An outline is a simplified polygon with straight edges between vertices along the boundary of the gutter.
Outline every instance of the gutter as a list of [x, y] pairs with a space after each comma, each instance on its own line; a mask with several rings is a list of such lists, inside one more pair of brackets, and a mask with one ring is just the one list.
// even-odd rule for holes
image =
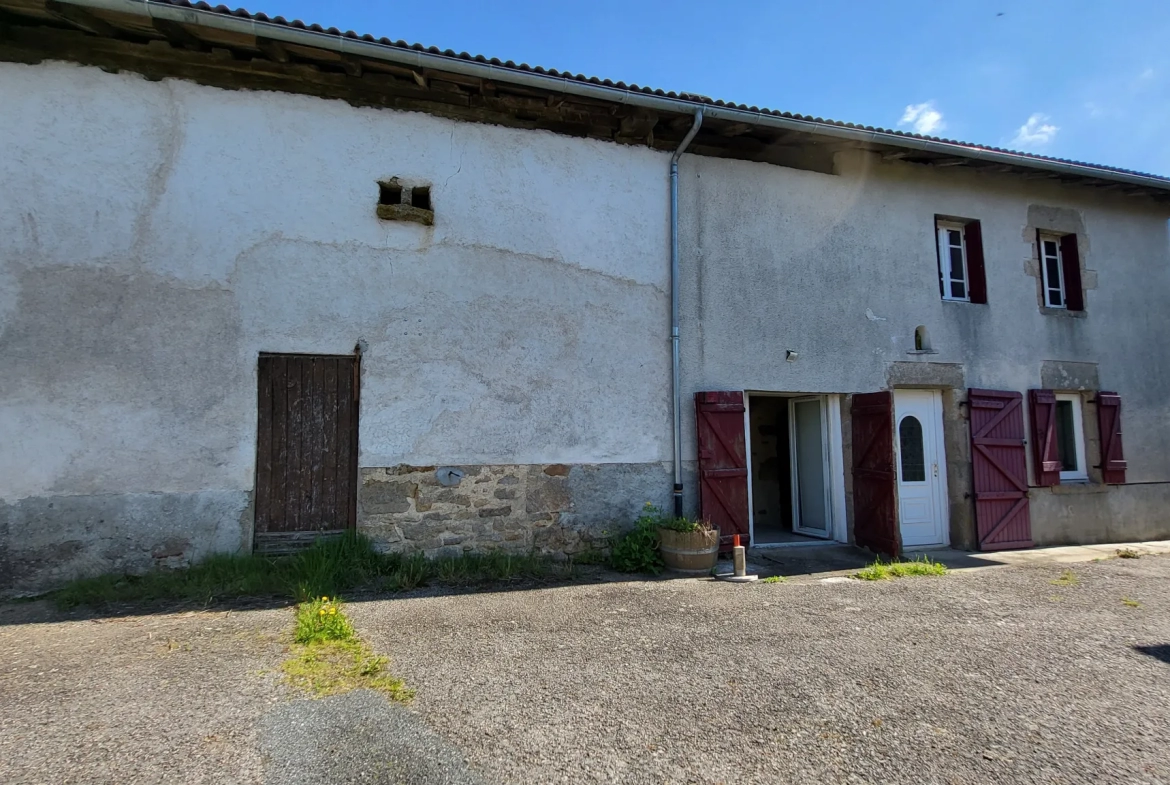
[[187, 24], [387, 61], [418, 69], [428, 68], [631, 106], [660, 112], [689, 113], [700, 107], [707, 118], [831, 137], [857, 143], [874, 143], [1079, 177], [1094, 178], [1170, 192], [1170, 179], [1104, 169], [1085, 164], [1041, 159], [1017, 153], [990, 150], [952, 142], [944, 142], [810, 120], [783, 117], [756, 110], [734, 108], [581, 81], [565, 76], [554, 76], [377, 43], [328, 32], [297, 28], [251, 18], [145, 0], [63, 0], [66, 4]]
[[681, 390], [680, 367], [679, 266], [678, 215], [678, 162], [682, 155], [699, 131], [704, 118], [703, 109], [697, 109], [690, 129], [672, 156], [670, 162], [670, 273], [672, 369], [673, 429], [673, 459], [674, 475], [673, 498], [674, 518], [683, 517], [683, 494], [681, 448]]

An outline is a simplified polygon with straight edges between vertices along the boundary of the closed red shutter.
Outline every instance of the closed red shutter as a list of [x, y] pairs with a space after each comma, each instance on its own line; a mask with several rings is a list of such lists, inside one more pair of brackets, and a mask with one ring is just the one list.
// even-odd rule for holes
[[749, 521], [746, 442], [743, 393], [735, 391], [695, 393], [698, 449], [699, 489], [701, 515], [719, 529], [721, 550], [730, 550], [733, 535], [739, 534], [743, 545], [749, 545]]
[[893, 440], [893, 397], [890, 391], [853, 395], [851, 414], [854, 520], [854, 538], [857, 545], [891, 557], [897, 556], [901, 549], [900, 531], [896, 507], [896, 477]]
[[1026, 461], [1025, 433], [1022, 410], [1022, 396], [1018, 392], [971, 389], [968, 397], [972, 454], [973, 485], [975, 501], [977, 537], [980, 550], [994, 550], [1032, 547]]
[[1122, 443], [1121, 416], [1121, 402], [1118, 394], [1111, 392], [1099, 392], [1097, 398], [1101, 451], [1101, 466], [1105, 484], [1125, 484], [1127, 463], [1124, 457]]
[[1037, 486], [1059, 485], [1061, 465], [1056, 438], [1056, 399], [1053, 390], [1030, 390], [1029, 394], [1030, 402], [1034, 461]]
[[987, 290], [981, 227], [980, 221], [969, 221], [964, 228], [964, 238], [967, 250], [967, 260], [969, 283], [969, 296], [972, 303], [987, 304]]
[[1060, 238], [1060, 248], [1062, 260], [1062, 270], [1065, 288], [1066, 306], [1068, 310], [1080, 311], [1084, 310], [1084, 298], [1080, 270], [1079, 255], [1076, 234], [1069, 234]]

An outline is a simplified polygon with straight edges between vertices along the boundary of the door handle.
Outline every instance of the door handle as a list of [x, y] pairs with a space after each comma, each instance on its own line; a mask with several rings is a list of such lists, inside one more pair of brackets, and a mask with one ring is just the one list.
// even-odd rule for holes
[[937, 478], [939, 475], [939, 469], [938, 464], [939, 463], [935, 462], [931, 465], [933, 466], [933, 476]]

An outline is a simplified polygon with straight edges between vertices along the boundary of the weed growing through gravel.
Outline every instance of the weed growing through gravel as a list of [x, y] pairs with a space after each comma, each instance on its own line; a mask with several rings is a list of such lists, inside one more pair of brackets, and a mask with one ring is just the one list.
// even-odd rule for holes
[[414, 695], [402, 681], [387, 672], [389, 658], [374, 653], [371, 648], [357, 637], [339, 599], [326, 597], [298, 604], [295, 610], [294, 644], [291, 655], [281, 666], [287, 683], [318, 697], [342, 693], [357, 689], [370, 689], [381, 692], [393, 700], [407, 703]]
[[295, 642], [301, 644], [321, 643], [329, 641], [344, 641], [354, 638], [354, 629], [344, 613], [342, 600], [325, 596], [298, 605], [296, 609], [296, 622], [294, 636]]
[[1141, 608], [1142, 606], [1140, 602], [1127, 597], [1121, 598], [1121, 602], [1128, 607], [1135, 608]]
[[1138, 559], [1141, 555], [1138, 551], [1128, 548], [1116, 549], [1116, 554], [1118, 558], [1127, 559]]
[[934, 561], [925, 556], [921, 556], [909, 561], [902, 561], [886, 562], [879, 559], [872, 564], [856, 573], [854, 577], [863, 580], [873, 581], [913, 576], [939, 576], [947, 573], [947, 568], [943, 564]]
[[762, 583], [771, 584], [786, 583], [787, 579], [785, 576], [775, 575], [764, 578], [759, 581]]
[[1079, 581], [1075, 573], [1072, 570], [1064, 569], [1059, 577], [1050, 581], [1051, 584], [1059, 586], [1069, 586], [1078, 584]]
[[234, 597], [288, 596], [299, 602], [360, 589], [406, 591], [432, 584], [464, 587], [490, 583], [571, 579], [575, 575], [573, 562], [559, 562], [537, 554], [469, 554], [457, 557], [430, 560], [420, 555], [380, 554], [368, 539], [351, 531], [343, 536], [320, 541], [298, 554], [281, 557], [215, 555], [187, 569], [151, 572], [137, 577], [114, 574], [74, 581], [51, 595], [59, 607], [66, 609], [81, 605], [99, 606], [117, 602], [176, 600], [207, 603]]

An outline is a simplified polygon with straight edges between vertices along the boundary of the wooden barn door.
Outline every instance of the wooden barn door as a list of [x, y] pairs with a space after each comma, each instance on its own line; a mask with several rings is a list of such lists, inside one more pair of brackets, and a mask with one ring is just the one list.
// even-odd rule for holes
[[733, 535], [739, 534], [743, 545], [749, 545], [749, 521], [746, 441], [744, 415], [745, 411], [743, 392], [700, 392], [695, 394], [698, 444], [699, 484], [701, 514], [720, 530], [721, 551], [731, 548]]
[[256, 489], [255, 550], [267, 553], [286, 552], [308, 544], [324, 533], [336, 533], [356, 526], [359, 357], [262, 354], [259, 359], [259, 397]]
[[1030, 522], [1025, 437], [1021, 394], [1017, 392], [970, 389], [968, 396], [972, 452], [973, 485], [975, 501], [977, 539], [980, 550], [1027, 548], [1033, 545], [1030, 530]]
[[854, 516], [854, 536], [856, 544], [892, 558], [900, 553], [901, 547], [896, 495], [897, 477], [894, 460], [893, 395], [889, 390], [875, 393], [854, 394], [851, 413]]

